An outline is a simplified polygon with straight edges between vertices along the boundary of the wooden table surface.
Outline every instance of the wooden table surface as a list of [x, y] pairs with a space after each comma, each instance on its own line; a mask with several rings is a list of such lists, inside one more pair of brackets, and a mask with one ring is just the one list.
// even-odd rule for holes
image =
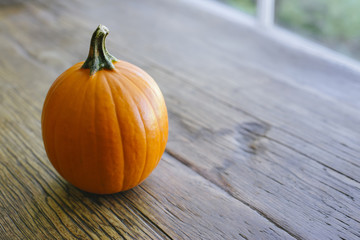
[[[0, 239], [251, 239], [360, 239], [360, 73], [309, 54], [281, 43], [250, 27], [230, 21], [193, 5], [191, 1], [141, 0], [128, 1], [42, 0], [23, 1], [17, 0], [0, 2], [0, 226]], [[74, 64], [86, 59], [91, 35], [99, 23], [110, 28], [107, 44], [109, 51], [120, 59], [136, 64], [153, 76], [164, 94], [169, 114], [169, 139], [166, 150], [157, 168], [145, 182], [129, 191], [105, 196], [89, 194], [76, 189], [58, 175], [48, 160], [42, 142], [40, 117], [45, 96], [50, 86], [59, 74]]]

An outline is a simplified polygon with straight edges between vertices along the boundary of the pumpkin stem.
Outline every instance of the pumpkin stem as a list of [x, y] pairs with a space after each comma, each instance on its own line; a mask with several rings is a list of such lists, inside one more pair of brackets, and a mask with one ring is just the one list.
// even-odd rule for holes
[[89, 53], [88, 57], [81, 68], [86, 69], [90, 69], [90, 75], [92, 75], [101, 70], [104, 69], [112, 70], [114, 67], [113, 62], [117, 61], [117, 59], [108, 52], [105, 46], [105, 39], [109, 32], [108, 28], [100, 24], [95, 31], [92, 36], [91, 40]]

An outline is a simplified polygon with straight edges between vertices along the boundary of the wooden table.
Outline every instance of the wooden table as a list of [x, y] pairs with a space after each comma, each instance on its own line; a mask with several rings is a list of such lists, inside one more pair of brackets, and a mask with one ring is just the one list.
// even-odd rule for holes
[[[286, 45], [271, 38], [251, 27], [230, 21], [193, 5], [190, 1], [143, 0], [129, 1], [69, 1], [21, 0], [15, 1], [2, 1], [0, 8], [0, 232], [0, 239], [257, 239], [360, 239], [360, 73]], [[73, 187], [58, 175], [48, 160], [42, 143], [40, 118], [44, 99], [48, 89], [59, 74], [72, 65], [86, 59], [91, 34], [99, 23], [106, 25], [111, 31], [106, 44], [113, 55], [142, 67], [156, 80], [164, 94], [169, 114], [169, 139], [166, 150], [158, 167], [143, 184], [127, 192], [104, 196], [88, 194]]]

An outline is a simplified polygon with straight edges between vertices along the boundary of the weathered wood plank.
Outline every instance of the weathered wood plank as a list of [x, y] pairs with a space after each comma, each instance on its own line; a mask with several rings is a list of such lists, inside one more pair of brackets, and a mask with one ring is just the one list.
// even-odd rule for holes
[[[122, 34], [127, 36], [131, 35], [134, 42], [129, 43], [131, 47], [136, 44], [141, 46], [130, 48], [128, 56], [149, 56], [149, 63], [147, 67], [150, 72], [154, 69], [162, 67], [191, 84], [195, 87], [226, 103], [231, 105], [246, 113], [281, 129], [286, 133], [298, 137], [296, 146], [311, 142], [319, 153], [320, 157], [328, 154], [336, 156], [346, 162], [341, 164], [326, 157], [322, 157], [323, 163], [335, 169], [358, 181], [359, 161], [357, 157], [360, 151], [358, 143], [360, 136], [357, 126], [359, 125], [359, 111], [321, 94], [289, 83], [291, 79], [278, 78], [277, 73], [269, 75], [269, 72], [261, 72], [233, 61], [227, 60], [230, 53], [225, 54], [213, 49], [210, 44], [194, 40], [194, 34], [178, 34], [178, 32], [201, 30], [208, 35], [201, 36], [207, 39], [216, 39], [218, 33], [213, 33], [213, 25], [209, 26], [206, 22], [202, 22], [180, 15], [177, 21], [182, 23], [174, 30], [174, 23], [166, 21], [161, 26], [163, 31], [167, 33], [165, 39], [160, 39], [146, 48], [142, 48], [140, 33], [127, 32]], [[149, 19], [155, 18], [155, 13], [142, 11], [144, 21], [138, 21], [134, 28], [143, 28], [147, 30], [144, 34], [152, 40], [160, 30], [151, 28]], [[171, 16], [175, 17], [167, 11], [157, 13], [158, 19], [164, 19]], [[114, 26], [118, 30], [113, 34], [116, 41], [121, 41], [121, 36], [117, 33], [122, 31], [120, 27]], [[228, 34], [228, 42], [235, 38], [241, 43], [241, 39]], [[192, 26], [192, 30], [188, 30], [187, 26]], [[223, 91], [219, 91], [219, 82]], [[332, 64], [327, 65], [332, 70]], [[159, 83], [166, 87], [166, 83]], [[341, 77], [336, 81], [342, 81]], [[172, 42], [171, 39], [178, 39]]]
[[[162, 2], [146, 1], [139, 5], [136, 1], [122, 2], [110, 9], [100, 3], [89, 2], [85, 5], [78, 1], [73, 8], [68, 1], [62, 1], [60, 9], [50, 8], [50, 3], [32, 7], [30, 12], [23, 12], [22, 18], [8, 18], [3, 21], [5, 30], [17, 29], [22, 31], [12, 31], [10, 47], [20, 54], [36, 62], [40, 69], [49, 66], [48, 72], [35, 73], [28, 70], [20, 70], [16, 74], [24, 82], [4, 85], [10, 88], [28, 86], [21, 95], [20, 105], [35, 100], [36, 112], [28, 104], [28, 116], [36, 117], [41, 108], [41, 98], [30, 97], [31, 94], [44, 95], [47, 90], [44, 83], [50, 83], [58, 73], [72, 63], [86, 56], [89, 33], [95, 25], [101, 22], [112, 29], [109, 41], [110, 48], [114, 46], [114, 55], [130, 60], [148, 70], [159, 83], [166, 97], [170, 114], [170, 137], [167, 151], [200, 174], [225, 190], [232, 196], [298, 238], [344, 238], [349, 239], [359, 237], [359, 219], [356, 214], [359, 210], [359, 139], [359, 112], [351, 107], [358, 102], [355, 93], [359, 87], [356, 80], [341, 84], [342, 77], [353, 80], [357, 75], [313, 59], [262, 39], [250, 30], [210, 16], [176, 2]], [[182, 234], [166, 224], [168, 215], [163, 215], [162, 205], [155, 209], [146, 209], [144, 203], [137, 205], [151, 221], [161, 219], [160, 227], [175, 235]], [[152, 188], [144, 197], [165, 200]], [[4, 62], [7, 69], [17, 70], [11, 66], [17, 61], [13, 58]], [[35, 121], [24, 128], [38, 131], [39, 123]], [[47, 36], [54, 41], [33, 41], [39, 36]], [[46, 24], [53, 29], [38, 28], [36, 23]], [[37, 77], [25, 78], [27, 74], [39, 75], [39, 81], [33, 81]], [[175, 208], [177, 217], [189, 217]], [[324, 85], [329, 77], [330, 85]], [[180, 225], [188, 227], [188, 221]], [[343, 89], [350, 93], [344, 96]], [[322, 74], [323, 69], [331, 71]], [[135, 196], [130, 202], [137, 202]], [[73, 10], [79, 7], [84, 11]], [[308, 71], [300, 70], [299, 65]], [[126, 22], [126, 26], [117, 24]], [[76, 32], [76, 41], [72, 39]]]
[[[358, 141], [360, 134], [356, 129], [359, 124], [359, 112], [343, 104], [308, 90], [289, 84], [289, 80], [280, 79], [275, 76], [270, 75], [227, 61], [223, 61], [227, 57], [205, 44], [195, 41], [186, 34], [177, 36], [177, 41], [171, 41], [179, 31], [179, 29], [173, 30], [172, 21], [166, 26], [166, 22], [160, 26], [166, 29], [165, 40], [153, 43], [146, 49], [142, 47], [140, 33], [130, 31], [124, 33], [125, 37], [131, 35], [133, 41], [129, 42], [130, 46], [139, 45], [128, 51], [128, 58], [137, 54], [139, 60], [142, 55], [150, 57], [148, 65], [144, 64], [144, 59], [138, 62], [146, 67], [151, 72], [156, 68], [165, 67], [165, 71], [177, 70], [175, 74], [196, 87], [200, 91], [204, 91], [222, 101], [233, 106], [246, 113], [270, 124], [283, 131], [286, 138], [292, 138], [295, 142], [291, 143], [296, 150], [305, 154], [312, 155], [325, 165], [337, 170], [349, 177], [358, 181], [359, 162], [357, 157], [360, 151]], [[143, 28], [147, 30], [145, 35], [152, 39], [159, 30], [150, 27], [151, 19], [156, 17], [153, 11], [140, 11], [138, 18], [142, 16], [145, 20], [136, 22], [132, 28]], [[185, 21], [195, 29], [208, 29], [208, 39], [215, 39], [208, 25], [194, 20], [190, 23], [191, 19], [180, 15], [178, 22]], [[111, 42], [119, 42], [122, 38], [117, 32], [125, 31], [115, 25], [118, 30], [113, 34]], [[169, 11], [157, 13], [159, 19], [169, 17]], [[222, 83], [222, 91], [218, 91], [218, 81]], [[335, 161], [327, 156], [334, 156], [341, 160]], [[191, 31], [184, 27], [178, 26], [184, 31]], [[214, 61], [210, 59], [222, 59], [222, 62]], [[166, 82], [159, 82], [161, 86], [166, 86]], [[191, 60], [187, 57], [191, 55]]]
[[[255, 115], [257, 119], [264, 119], [272, 124], [277, 132], [271, 131], [269, 133], [275, 140], [282, 139], [291, 140], [289, 145], [299, 154], [305, 155], [320, 164], [318, 167], [319, 173], [322, 167], [335, 174], [335, 169], [341, 181], [350, 182], [350, 186], [357, 185], [358, 181], [357, 176], [358, 168], [358, 164], [356, 144], [358, 133], [351, 130], [358, 125], [357, 112], [340, 104], [307, 90], [299, 89], [286, 82], [264, 74], [258, 74], [250, 69], [243, 77], [249, 81], [240, 83], [228, 80], [216, 72], [200, 71], [203, 75], [200, 74], [196, 71], [198, 66], [191, 68], [191, 64], [198, 63], [207, 63], [204, 58], [188, 62], [184, 61], [185, 57], [180, 58], [176, 48], [172, 53], [175, 57], [165, 62], [165, 57], [162, 58], [161, 66], [166, 66], [170, 70], [178, 68], [187, 69], [182, 73], [178, 74], [177, 77], [181, 76], [183, 81], [190, 80], [190, 84], [197, 87], [196, 90], [201, 90], [211, 94], [215, 99], [218, 92], [218, 84], [214, 81], [221, 79], [226, 90], [220, 91], [222, 98], [228, 99], [227, 104], [231, 104], [244, 102], [246, 108], [245, 112]], [[190, 100], [185, 106], [189, 105], [192, 106], [187, 112], [180, 116], [174, 117], [182, 119], [185, 118], [185, 122], [190, 121], [188, 128], [192, 126], [194, 134], [201, 140], [203, 136], [200, 133], [204, 132], [213, 137], [214, 122], [219, 119], [214, 117], [205, 129], [193, 127], [194, 122], [193, 117], [189, 117], [188, 113], [194, 111], [194, 107], [198, 112], [203, 105], [199, 103], [196, 108]], [[307, 226], [299, 227], [303, 223], [290, 224], [290, 228], [295, 228], [294, 232], [300, 235], [311, 236], [315, 235], [320, 226], [316, 226], [308, 233]], [[200, 168], [204, 165], [209, 165], [207, 161], [203, 162], [193, 160], [199, 147], [198, 144], [196, 148], [187, 149], [191, 153], [187, 164], [196, 163], [195, 167]], [[182, 89], [183, 84], [179, 84], [174, 88], [165, 93], [171, 93], [166, 97], [178, 98], [182, 98], [173, 94], [178, 89]], [[213, 151], [213, 145], [208, 144], [205, 148], [206, 149], [200, 156], [207, 160], [208, 153]], [[236, 92], [231, 96], [232, 89], [243, 89], [243, 91], [238, 91], [239, 95], [243, 94], [246, 97], [234, 98]], [[182, 157], [189, 145], [178, 151], [177, 157]], [[165, 82], [170, 80], [165, 77], [159, 77], [160, 82], [163, 86], [167, 86]], [[349, 217], [353, 227], [357, 230], [357, 218], [353, 219]], [[214, 170], [210, 167], [211, 171], [206, 172], [209, 176], [214, 176], [217, 170], [215, 166]], [[261, 102], [258, 101], [264, 94], [273, 92]], [[328, 232], [319, 234], [334, 234], [333, 228], [327, 227]], [[205, 56], [205, 54], [191, 48], [195, 52], [195, 56]], [[306, 216], [307, 212], [297, 208], [298, 214]], [[222, 156], [218, 152], [218, 158], [213, 157], [214, 165]], [[184, 128], [180, 128], [177, 132], [180, 139]], [[151, 66], [147, 66], [149, 70], [160, 66], [155, 64]], [[284, 102], [289, 103], [289, 107], [281, 107]], [[201, 119], [209, 119], [208, 115], [204, 114]], [[356, 211], [359, 206], [355, 204], [352, 211]], [[182, 38], [179, 42], [187, 42], [186, 38]], [[246, 93], [250, 86], [253, 92]], [[184, 52], [188, 51], [188, 46], [184, 46]], [[244, 107], [235, 105], [240, 111]], [[179, 102], [171, 109], [177, 109]], [[354, 192], [350, 187], [345, 191]], [[323, 214], [320, 218], [327, 218], [327, 215]], [[324, 117], [329, 117], [326, 122], [324, 124]], [[315, 102], [319, 109], [313, 108]], [[346, 234], [346, 229], [339, 236]], [[208, 102], [210, 99], [202, 100], [202, 102]], [[284, 92], [284, 96], [276, 97]], [[268, 204], [264, 209], [271, 208]], [[295, 215], [300, 219], [304, 216]], [[334, 150], [334, 140], [337, 146]], [[229, 146], [225, 142], [222, 146]], [[344, 213], [342, 217], [348, 218]], [[227, 132], [226, 127], [222, 132]], [[163, 83], [160, 79], [166, 79]], [[294, 114], [294, 116], [288, 116], [288, 114]], [[356, 179], [355, 183], [350, 179]], [[220, 58], [215, 55], [214, 59]], [[209, 78], [208, 75], [216, 77]], [[159, 62], [159, 57], [155, 59]], [[296, 111], [292, 111], [295, 106]], [[264, 124], [261, 120], [259, 124]], [[326, 208], [331, 212], [331, 208]], [[324, 227], [327, 222], [323, 222]], [[178, 65], [169, 65], [174, 63]], [[311, 121], [308, 120], [310, 115]], [[184, 98], [188, 98], [187, 94]], [[239, 182], [234, 180], [234, 183]]]
[[[276, 73], [274, 76], [250, 67], [237, 62], [227, 60], [230, 53], [225, 54], [202, 42], [194, 42], [194, 33], [177, 35], [179, 31], [191, 31], [185, 26], [192, 26], [192, 29], [206, 33], [206, 39], [216, 39], [213, 33], [212, 27], [197, 19], [185, 18], [183, 11], [172, 16], [173, 20], [168, 23], [163, 20], [169, 16], [169, 11], [165, 11], [170, 3], [163, 4], [157, 12], [151, 8], [147, 8], [145, 4], [139, 9], [132, 3], [122, 3], [133, 11], [118, 12], [119, 16], [115, 19], [103, 17], [102, 20], [114, 26], [109, 44], [118, 46], [113, 50], [119, 55], [134, 61], [147, 68], [150, 72], [155, 68], [163, 67], [167, 71], [176, 70], [177, 75], [190, 82], [200, 89], [206, 91], [219, 99], [233, 105], [241, 110], [276, 126], [281, 127], [285, 131], [299, 137], [299, 141], [307, 141], [320, 148], [320, 152], [326, 152], [349, 160], [351, 163], [343, 167], [351, 170], [351, 166], [358, 165], [356, 156], [360, 151], [357, 142], [358, 136], [353, 133], [359, 121], [353, 117], [359, 115], [356, 111], [338, 102], [333, 101], [308, 91], [288, 83], [293, 79], [278, 78]], [[96, 3], [89, 3], [83, 18], [93, 13], [95, 7], [97, 14], [102, 15], [107, 9]], [[131, 22], [131, 26], [124, 28], [114, 23], [120, 18], [129, 19], [130, 13], [143, 20]], [[85, 56], [86, 48], [81, 44], [69, 44], [68, 48]], [[59, 45], [60, 40], [55, 40], [54, 48], [43, 49], [39, 52], [56, 51], [61, 51], [65, 45]], [[28, 25], [25, 31], [21, 31], [21, 39], [28, 37], [34, 26]], [[62, 39], [59, 32], [61, 28], [46, 34], [53, 34], [66, 42], [70, 42], [68, 36]], [[34, 56], [43, 46], [39, 43], [29, 50]], [[141, 34], [145, 35], [149, 39], [159, 39], [146, 44], [141, 43], [144, 39]], [[228, 41], [243, 40], [227, 33]], [[66, 19], [70, 22], [74, 17], [71, 13], [65, 12]], [[174, 30], [174, 20], [185, 24], [179, 26]], [[221, 79], [223, 91], [218, 91], [217, 84]], [[295, 113], [287, 114], [294, 106], [298, 109]], [[157, 37], [159, 31], [166, 32], [161, 38]], [[78, 32], [79, 37], [84, 35], [84, 30]], [[132, 29], [145, 29], [141, 33]], [[120, 50], [119, 46], [128, 46]], [[334, 69], [330, 63], [328, 69]], [[150, 25], [161, 21], [161, 24]], [[90, 28], [84, 25], [81, 29]], [[265, 99], [259, 102], [259, 97]], [[328, 132], [324, 137], [323, 131]], [[318, 107], [314, 108], [314, 101]], [[218, 24], [223, 24], [220, 19]], [[114, 7], [114, 11], [120, 10]], [[236, 28], [230, 24], [230, 28]], [[72, 31], [75, 27], [69, 27]], [[289, 104], [281, 104], [285, 101]]]
[[[1, 127], [4, 131], [0, 134], [2, 141], [7, 141], [6, 148], [0, 150], [0, 158], [3, 166], [2, 171], [1, 186], [6, 186], [3, 191], [8, 195], [0, 199], [6, 215], [15, 217], [4, 234], [11, 233], [18, 228], [23, 228], [20, 237], [31, 238], [35, 236], [39, 238], [85, 238], [102, 239], [123, 237], [129, 239], [166, 238], [183, 239], [203, 238], [207, 239], [266, 238], [292, 238], [244, 204], [241, 203], [167, 155], [165, 161], [143, 186], [125, 193], [106, 196], [98, 196], [84, 193], [67, 184], [53, 172], [48, 163], [41, 160], [46, 158], [39, 136], [39, 131], [28, 133], [27, 126], [19, 126], [15, 123], [6, 120]], [[14, 105], [27, 107], [28, 103], [14, 101]], [[4, 106], [9, 106], [6, 97]], [[23, 116], [27, 115], [25, 110]], [[7, 218], [3, 217], [2, 222]]]
[[[194, 97], [191, 93], [193, 89], [182, 82], [175, 84], [173, 80], [173, 91], [181, 87], [182, 91], [177, 93], [176, 103], [168, 100], [172, 123], [171, 128], [174, 133], [169, 140], [167, 151], [201, 174], [206, 178], [219, 185], [237, 199], [247, 203], [272, 221], [280, 225], [297, 237], [311, 239], [332, 237], [355, 238], [360, 235], [360, 220], [357, 213], [360, 206], [360, 184], [353, 180], [313, 159], [301, 152], [295, 151], [291, 143], [285, 141], [286, 145], [275, 138], [279, 136], [286, 138], [279, 130], [256, 119], [252, 119], [224, 105], [220, 107], [216, 100], [198, 94]], [[335, 161], [335, 157], [327, 155], [329, 159]]]
[[[0, 183], [4, 187], [0, 199], [1, 207], [6, 210], [0, 214], [4, 238], [49, 238], [116, 239], [120, 238], [133, 239], [159, 239], [163, 238], [186, 239], [213, 239], [272, 238], [291, 239], [292, 237], [259, 214], [185, 166], [166, 155], [164, 162], [149, 180], [142, 186], [126, 193], [107, 196], [95, 196], [81, 192], [64, 182], [54, 171], [47, 159], [41, 142], [40, 121], [42, 102], [50, 82], [54, 79], [55, 70], [46, 68], [46, 64], [38, 60], [38, 55], [32, 55], [31, 48], [23, 44], [24, 38], [18, 42], [13, 38], [0, 37], [1, 44], [0, 51], [11, 58], [1, 59], [0, 75], [2, 96], [0, 109], [1, 145], [6, 146], [0, 149], [1, 176]], [[64, 60], [68, 60], [65, 53]]]

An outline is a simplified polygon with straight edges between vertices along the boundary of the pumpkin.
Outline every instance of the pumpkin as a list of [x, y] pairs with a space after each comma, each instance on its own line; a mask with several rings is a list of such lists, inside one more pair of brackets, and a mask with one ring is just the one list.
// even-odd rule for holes
[[136, 186], [146, 179], [157, 165], [165, 149], [168, 136], [168, 120], [167, 111], [163, 96], [156, 82], [144, 71], [138, 67], [127, 62], [116, 59], [107, 50], [105, 46], [105, 39], [108, 34], [108, 29], [101, 24], [95, 31], [92, 36], [88, 58], [83, 62], [78, 63], [68, 69], [57, 78], [48, 91], [43, 107], [41, 123], [44, 146], [49, 160], [60, 175], [69, 182], [78, 188], [85, 191], [98, 194], [109, 194], [127, 190]]

